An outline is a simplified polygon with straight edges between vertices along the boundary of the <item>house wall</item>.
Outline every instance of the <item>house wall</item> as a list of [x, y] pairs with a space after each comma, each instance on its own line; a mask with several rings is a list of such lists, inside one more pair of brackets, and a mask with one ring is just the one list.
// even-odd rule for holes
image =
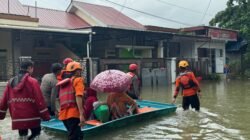
[[[195, 45], [196, 50], [198, 50], [198, 48], [202, 48], [213, 49], [216, 51], [214, 52], [216, 53], [212, 54], [207, 55], [212, 59], [213, 55], [215, 55], [215, 72], [218, 73], [222, 73], [225, 71], [223, 70], [225, 63], [226, 57], [225, 46], [225, 42], [223, 41], [213, 40], [209, 42], [204, 44], [204, 42], [196, 42]], [[198, 57], [198, 55], [195, 56]]]
[[180, 57], [183, 58], [195, 58], [195, 54], [194, 56], [196, 50], [195, 49], [194, 42], [192, 41], [180, 41]]

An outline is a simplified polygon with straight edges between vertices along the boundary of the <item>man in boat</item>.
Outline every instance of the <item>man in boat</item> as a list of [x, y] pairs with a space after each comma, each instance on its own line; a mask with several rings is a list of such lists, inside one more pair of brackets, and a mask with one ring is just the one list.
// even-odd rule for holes
[[127, 92], [128, 95], [133, 99], [140, 99], [140, 84], [139, 79], [137, 75], [137, 71], [138, 67], [136, 64], [130, 64], [129, 67], [129, 72], [127, 73], [131, 78], [131, 84]]
[[51, 73], [45, 74], [42, 79], [41, 85], [40, 87], [42, 91], [49, 110], [51, 116], [55, 116], [56, 113], [57, 115], [56, 109], [55, 111], [55, 106], [57, 90], [56, 85], [58, 81], [57, 78], [58, 75], [60, 75], [62, 69], [62, 65], [59, 63], [53, 63], [51, 67]]
[[82, 67], [81, 67], [80, 63], [73, 61], [68, 64], [66, 68], [66, 71], [70, 73], [72, 76], [71, 78], [67, 78], [59, 82], [57, 85], [59, 88], [59, 99], [60, 107], [59, 116], [59, 120], [63, 121], [63, 123], [66, 128], [68, 132], [68, 139], [71, 140], [78, 140], [82, 139], [81, 131], [81, 127], [83, 126], [85, 121], [83, 105], [84, 88], [85, 88], [84, 84], [84, 80], [81, 76]]
[[199, 111], [200, 109], [200, 103], [198, 95], [199, 97], [200, 95], [201, 97], [199, 84], [193, 72], [189, 70], [188, 69], [189, 64], [188, 63], [186, 60], [182, 60], [181, 62], [180, 60], [178, 67], [179, 65], [180, 72], [179, 76], [176, 79], [176, 85], [172, 102], [175, 103], [177, 97], [180, 90], [182, 91], [183, 100], [182, 102], [182, 106], [184, 110], [190, 109], [189, 108], [190, 104], [193, 109], [194, 107], [196, 111]]
[[9, 108], [10, 115], [12, 120], [12, 130], [18, 130], [21, 139], [27, 139], [28, 133], [28, 129], [31, 129], [31, 134], [28, 138], [28, 140], [34, 139], [36, 137], [40, 135], [41, 129], [40, 122], [41, 124], [41, 119], [46, 121], [50, 120], [50, 116], [44, 99], [38, 82], [37, 80], [31, 77], [31, 75], [33, 72], [34, 65], [32, 61], [28, 60], [21, 62], [19, 74], [9, 80], [4, 92], [2, 100], [0, 102], [0, 119], [4, 119], [6, 114], [6, 110]]

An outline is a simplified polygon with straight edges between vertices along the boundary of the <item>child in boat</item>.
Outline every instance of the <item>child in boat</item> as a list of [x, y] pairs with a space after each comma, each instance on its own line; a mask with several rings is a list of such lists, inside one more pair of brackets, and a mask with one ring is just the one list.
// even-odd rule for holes
[[[107, 104], [109, 107], [111, 114], [111, 118], [112, 120], [116, 119], [130, 115], [134, 114], [138, 112], [138, 107], [135, 101], [131, 98], [125, 93], [109, 93], [108, 97], [107, 98]], [[129, 109], [128, 107], [129, 105]]]

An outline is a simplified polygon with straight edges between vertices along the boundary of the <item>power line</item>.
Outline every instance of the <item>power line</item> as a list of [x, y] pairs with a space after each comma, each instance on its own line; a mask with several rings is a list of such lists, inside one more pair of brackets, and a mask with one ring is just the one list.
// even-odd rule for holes
[[140, 13], [150, 16], [164, 20], [175, 23], [181, 24], [182, 25], [193, 26], [193, 25], [186, 23], [170, 19], [162, 17], [149, 13], [142, 11], [129, 7], [128, 7], [124, 5], [119, 4], [109, 0], [104, 0], [115, 5], [122, 6], [127, 9], [138, 12], [139, 13]]
[[[160, 2], [164, 4], [172, 6], [177, 7], [181, 9], [182, 9], [198, 14], [202, 14], [202, 12], [197, 10], [195, 10], [188, 8], [184, 7], [171, 3], [161, 0], [157, 0]], [[206, 15], [213, 16], [212, 14], [206, 13]]]
[[211, 4], [211, 0], [209, 0], [208, 6], [207, 6], [206, 10], [205, 10], [202, 18], [200, 22], [200, 25], [202, 23], [209, 8]]

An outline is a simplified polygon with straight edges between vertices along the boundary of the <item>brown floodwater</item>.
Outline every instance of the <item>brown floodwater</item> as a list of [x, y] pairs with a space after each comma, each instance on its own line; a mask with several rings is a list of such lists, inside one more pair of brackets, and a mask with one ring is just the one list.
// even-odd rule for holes
[[[201, 84], [202, 88], [201, 109], [200, 113], [193, 110], [183, 111], [181, 107], [181, 97], [179, 96], [176, 103], [178, 107], [177, 111], [173, 114], [156, 118], [142, 122], [136, 123], [102, 134], [95, 135], [97, 136], [85, 138], [91, 140], [121, 140], [146, 139], [150, 140], [155, 139], [191, 140], [195, 139], [200, 140], [200, 139], [207, 140], [246, 140], [250, 139], [250, 81], [230, 80], [232, 81], [223, 81], [219, 82], [203, 81]], [[165, 87], [158, 87], [153, 88], [149, 87], [143, 87], [142, 94], [143, 99], [166, 103], [171, 102], [171, 97], [174, 86], [167, 86]], [[0, 121], [0, 135], [5, 139], [17, 139], [17, 132], [11, 130], [10, 118], [8, 116], [6, 119]], [[67, 140], [66, 136], [64, 135], [48, 131], [43, 131], [39, 139], [44, 140], [51, 139], [56, 140]], [[100, 99], [105, 99], [102, 94]]]

